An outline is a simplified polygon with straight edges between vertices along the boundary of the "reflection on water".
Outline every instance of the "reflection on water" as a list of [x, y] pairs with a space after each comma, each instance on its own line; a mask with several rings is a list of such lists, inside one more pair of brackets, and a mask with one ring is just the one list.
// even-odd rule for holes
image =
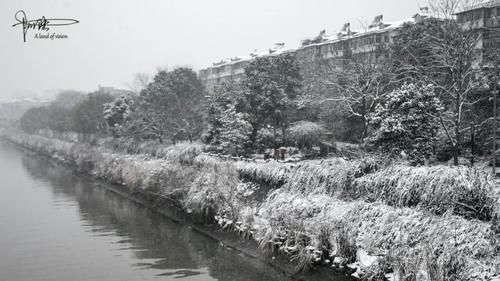
[[269, 267], [226, 248], [187, 227], [175, 223], [155, 213], [73, 174], [70, 169], [54, 165], [42, 158], [26, 154], [0, 142], [0, 280], [93, 280], [245, 280], [286, 280], [286, 278]]

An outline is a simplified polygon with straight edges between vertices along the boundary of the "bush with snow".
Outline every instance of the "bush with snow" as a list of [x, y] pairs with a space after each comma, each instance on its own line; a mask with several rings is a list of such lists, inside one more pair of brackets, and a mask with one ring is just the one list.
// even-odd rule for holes
[[289, 133], [290, 137], [297, 145], [300, 148], [312, 149], [313, 145], [318, 145], [322, 138], [326, 132], [324, 128], [319, 124], [307, 121], [299, 121], [290, 128], [289, 129]]

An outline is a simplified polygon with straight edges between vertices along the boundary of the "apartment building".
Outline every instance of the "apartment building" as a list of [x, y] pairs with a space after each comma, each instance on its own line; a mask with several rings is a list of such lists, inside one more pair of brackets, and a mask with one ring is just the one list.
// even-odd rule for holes
[[481, 36], [477, 46], [478, 54], [478, 60], [482, 60], [483, 53], [493, 50], [500, 50], [500, 0], [492, 0], [490, 1], [486, 1], [468, 8], [456, 13], [457, 22], [461, 24], [465, 28], [480, 30]]
[[272, 48], [271, 48], [266, 52], [259, 53], [255, 51], [251, 53], [247, 56], [230, 58], [231, 59], [226, 59], [213, 63], [213, 66], [204, 69], [199, 72], [199, 77], [209, 90], [213, 89], [213, 87], [227, 81], [240, 81], [245, 75], [245, 69], [251, 62], [254, 58], [262, 56], [268, 56], [279, 55], [288, 52], [294, 52], [295, 50], [286, 49], [283, 43], [278, 43]]
[[318, 71], [321, 76], [321, 68], [327, 65], [330, 67], [342, 67], [342, 62], [347, 57], [355, 57], [364, 59], [368, 61], [375, 61], [387, 55], [391, 43], [398, 29], [406, 22], [415, 22], [428, 17], [428, 11], [425, 7], [417, 14], [410, 18], [398, 22], [388, 23], [384, 22], [383, 15], [377, 16], [370, 25], [360, 31], [352, 30], [350, 23], [346, 23], [338, 33], [333, 35], [328, 35], [324, 29], [317, 36], [303, 40], [298, 48], [292, 49], [286, 48], [283, 43], [279, 43], [265, 52], [260, 52], [255, 51], [246, 56], [230, 58], [213, 63], [213, 65], [199, 72], [199, 77], [205, 84], [209, 91], [223, 82], [241, 80], [245, 74], [245, 69], [255, 57], [279, 55], [285, 53], [294, 53], [300, 65], [306, 88], [310, 85], [309, 91], [323, 91], [319, 89], [311, 89], [317, 86], [312, 80], [317, 79]]
[[[237, 57], [216, 62], [212, 66], [200, 71], [199, 76], [210, 92], [214, 86], [227, 81], [240, 81], [244, 76], [246, 67], [257, 57], [278, 55], [284, 53], [294, 53], [299, 64], [304, 82], [304, 91], [314, 96], [321, 95], [326, 91], [324, 83], [318, 83], [319, 80], [324, 80], [327, 75], [328, 69], [334, 67], [341, 68], [346, 59], [358, 58], [370, 63], [375, 63], [389, 54], [390, 47], [399, 29], [406, 23], [415, 23], [430, 17], [428, 8], [423, 8], [412, 17], [396, 22], [385, 22], [383, 15], [377, 16], [369, 26], [360, 30], [352, 30], [350, 23], [346, 23], [337, 34], [329, 35], [324, 29], [315, 37], [302, 40], [299, 47], [294, 49], [286, 48], [283, 43], [278, 43], [267, 51], [259, 53], [255, 51], [244, 57]], [[483, 36], [478, 48], [480, 53], [487, 48], [500, 48], [500, 36], [498, 36], [498, 30], [500, 19], [500, 0], [491, 0], [462, 11], [456, 14], [457, 21], [476, 29], [481, 29]]]

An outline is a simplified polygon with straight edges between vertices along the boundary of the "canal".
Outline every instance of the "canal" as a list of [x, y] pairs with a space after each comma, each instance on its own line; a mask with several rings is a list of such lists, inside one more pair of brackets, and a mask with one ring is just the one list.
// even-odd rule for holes
[[150, 280], [288, 280], [282, 274], [272, 268], [225, 247], [219, 243], [185, 226], [180, 225], [152, 211], [96, 185], [92, 182], [74, 174], [71, 169], [52, 163], [45, 158], [26, 153], [9, 144], [0, 142], [0, 281], [52, 281], [75, 280], [103, 281]]

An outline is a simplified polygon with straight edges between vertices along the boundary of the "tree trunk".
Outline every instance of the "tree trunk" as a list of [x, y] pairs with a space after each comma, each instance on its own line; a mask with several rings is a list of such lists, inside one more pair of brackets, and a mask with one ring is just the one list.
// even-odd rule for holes
[[471, 126], [471, 157], [470, 161], [471, 167], [474, 167], [474, 163], [475, 145], [475, 128], [473, 123]]
[[495, 90], [493, 98], [494, 103], [493, 106], [493, 129], [492, 134], [493, 132], [492, 141], [492, 147], [493, 145], [491, 158], [493, 176], [496, 177], [496, 154], [497, 128], [497, 93]]
[[252, 133], [250, 137], [250, 138], [252, 145], [255, 145], [256, 143], [258, 132], [258, 124], [253, 123], [251, 124], [252, 126]]
[[363, 130], [361, 138], [361, 144], [363, 144], [368, 133], [368, 126], [366, 116], [367, 112], [366, 103], [366, 98], [367, 97], [363, 96], [362, 101], [362, 111], [361, 113], [363, 121]]
[[363, 131], [361, 141], [362, 145], [363, 144], [368, 134], [368, 126], [367, 121], [364, 117], [363, 115], [364, 122], [363, 120]]
[[277, 149], [277, 143], [276, 139], [277, 137], [276, 126], [273, 126], [273, 143], [274, 149]]
[[459, 152], [458, 143], [454, 145], [453, 149], [453, 153], [454, 165], [457, 166], [458, 166], [459, 162]]
[[454, 132], [456, 141], [455, 141], [453, 154], [454, 164], [456, 166], [458, 166], [459, 162], [459, 157], [460, 141], [460, 104], [461, 100], [460, 97], [460, 93], [456, 93], [455, 109], [454, 116], [455, 120], [454, 121], [455, 125]]
[[285, 124], [282, 124], [282, 146], [286, 146], [286, 128]]

